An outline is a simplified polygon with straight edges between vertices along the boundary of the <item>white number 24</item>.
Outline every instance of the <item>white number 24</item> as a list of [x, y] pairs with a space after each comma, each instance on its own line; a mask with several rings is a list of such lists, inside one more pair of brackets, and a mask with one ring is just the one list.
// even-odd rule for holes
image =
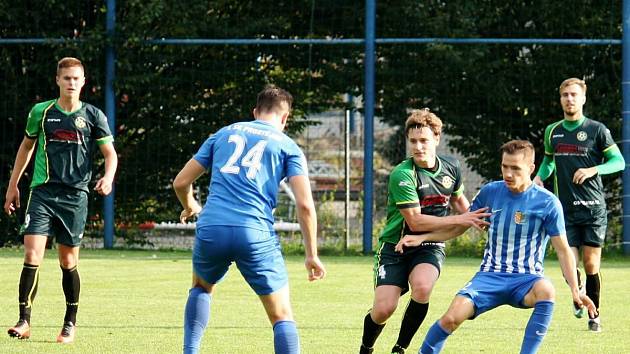
[[[261, 140], [248, 150], [241, 160], [240, 165], [247, 169], [247, 177], [250, 179], [254, 179], [258, 170], [262, 167], [260, 162], [265, 148], [267, 144], [267, 140]], [[242, 136], [238, 135], [230, 135], [228, 141], [235, 144], [235, 149], [234, 151], [226, 163], [220, 170], [223, 173], [238, 174], [241, 168], [236, 164], [244, 151], [245, 146], [245, 142]]]

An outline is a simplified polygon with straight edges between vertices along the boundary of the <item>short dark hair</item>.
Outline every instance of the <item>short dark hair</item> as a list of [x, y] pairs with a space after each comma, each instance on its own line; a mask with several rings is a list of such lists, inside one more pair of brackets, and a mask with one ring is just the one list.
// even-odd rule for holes
[[[270, 84], [265, 86], [263, 90], [258, 93], [256, 106], [256, 110], [260, 112], [275, 112], [287, 110], [290, 111], [292, 106], [293, 99], [292, 95], [288, 92], [274, 85]], [[282, 104], [286, 104], [286, 107]]]
[[83, 71], [84, 69], [82, 62], [78, 59], [73, 57], [64, 57], [58, 61], [57, 68], [57, 74], [64, 68], [76, 67], [80, 67]]
[[500, 146], [500, 152], [512, 155], [520, 153], [523, 153], [525, 157], [531, 157], [531, 161], [534, 162], [535, 152], [534, 147], [532, 143], [526, 140], [512, 140]]
[[435, 136], [440, 136], [442, 129], [442, 123], [441, 119], [427, 108], [417, 109], [412, 111], [408, 117], [405, 123], [405, 136], [408, 136], [409, 130], [416, 128], [420, 128], [427, 127], [433, 132]]

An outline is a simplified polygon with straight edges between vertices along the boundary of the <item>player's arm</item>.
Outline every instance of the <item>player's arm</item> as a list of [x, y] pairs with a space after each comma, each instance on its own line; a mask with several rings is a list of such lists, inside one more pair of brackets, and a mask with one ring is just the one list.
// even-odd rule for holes
[[406, 223], [413, 231], [418, 232], [431, 231], [449, 229], [455, 225], [465, 227], [465, 228], [474, 227], [481, 230], [489, 224], [485, 219], [491, 215], [490, 213], [486, 213], [487, 208], [483, 208], [472, 212], [468, 211], [462, 214], [441, 217], [430, 215], [422, 214], [420, 206], [409, 208], [399, 209], [399, 211], [404, 218]]
[[550, 138], [552, 130], [557, 126], [557, 124], [553, 124], [546, 127], [543, 140], [544, 140], [544, 156], [539, 168], [538, 172], [534, 178], [533, 182], [540, 186], [543, 186], [543, 181], [550, 177], [555, 169], [555, 162], [553, 158], [553, 153], [554, 153]]
[[109, 143], [100, 144], [99, 148], [104, 158], [105, 163], [105, 167], [104, 174], [97, 182], [94, 189], [101, 195], [107, 195], [111, 192], [114, 178], [117, 169], [118, 161], [118, 157], [112, 142], [107, 142]]
[[619, 149], [616, 144], [615, 144], [604, 150], [604, 155], [605, 163], [588, 168], [579, 168], [574, 174], [573, 179], [573, 183], [577, 184], [581, 184], [589, 178], [597, 174], [602, 175], [610, 174], [621, 171], [625, 168], [625, 161]]
[[597, 313], [595, 306], [589, 297], [585, 295], [580, 295], [578, 285], [576, 266], [575, 259], [568, 243], [565, 234], [552, 236], [551, 241], [557, 255], [563, 275], [570, 288], [573, 301], [581, 307], [586, 306], [591, 316], [595, 317]]
[[34, 150], [36, 139], [25, 136], [21, 143], [16, 156], [12, 173], [10, 178], [5, 197], [4, 210], [7, 214], [11, 215], [17, 208], [20, 208], [20, 195], [18, 187], [18, 183], [26, 168], [32, 156]]
[[173, 182], [173, 187], [177, 197], [181, 204], [183, 209], [180, 215], [180, 222], [184, 223], [188, 219], [196, 215], [201, 211], [201, 207], [194, 197], [192, 187], [193, 182], [201, 176], [205, 172], [205, 168], [196, 160], [194, 158], [189, 160], [176, 177]]
[[307, 176], [303, 175], [295, 175], [288, 179], [292, 191], [295, 197], [297, 216], [301, 231], [303, 236], [305, 252], [305, 266], [307, 269], [309, 281], [321, 279], [325, 276], [326, 270], [318, 257], [317, 242], [317, 219], [315, 205], [313, 199], [309, 180]]
[[438, 242], [443, 242], [462, 235], [471, 226], [461, 225], [452, 225], [442, 229], [419, 235], [406, 235], [401, 238], [395, 247], [395, 251], [402, 253], [404, 252], [404, 247], [415, 247], [427, 241]]

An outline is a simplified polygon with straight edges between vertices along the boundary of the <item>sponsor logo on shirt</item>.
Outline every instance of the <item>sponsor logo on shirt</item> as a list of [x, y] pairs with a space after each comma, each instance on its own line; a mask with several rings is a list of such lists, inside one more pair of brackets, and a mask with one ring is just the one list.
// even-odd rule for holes
[[75, 131], [71, 130], [57, 129], [52, 134], [49, 141], [53, 142], [61, 142], [81, 144], [80, 134]]
[[578, 141], [585, 141], [588, 137], [587, 133], [583, 131], [581, 131], [577, 133], [576, 137]]
[[45, 121], [50, 122], [61, 122], [61, 119], [59, 118], [49, 118]]
[[555, 155], [574, 156], [586, 156], [589, 148], [585, 147], [571, 144], [559, 144], [555, 146]]
[[404, 180], [399, 182], [399, 186], [407, 187], [412, 186], [412, 183], [408, 181], [404, 181]]
[[556, 134], [552, 135], [552, 138], [560, 138], [564, 137], [564, 134]]
[[447, 205], [449, 201], [449, 197], [448, 197], [444, 195], [430, 195], [423, 198], [422, 197], [421, 203], [421, 207], [438, 206], [443, 206]]
[[586, 206], [599, 205], [601, 201], [597, 200], [591, 200], [587, 201], [577, 200], [573, 202], [573, 205], [576, 206], [581, 205]]
[[419, 186], [418, 189], [424, 189], [429, 187], [429, 185], [427, 184], [423, 184]]

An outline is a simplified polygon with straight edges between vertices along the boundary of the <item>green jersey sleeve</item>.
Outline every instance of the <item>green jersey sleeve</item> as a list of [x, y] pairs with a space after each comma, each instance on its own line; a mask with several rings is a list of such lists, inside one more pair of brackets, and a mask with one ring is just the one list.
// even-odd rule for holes
[[388, 188], [389, 188], [389, 196], [398, 209], [410, 208], [419, 206], [419, 198], [416, 189], [416, 179], [413, 170], [401, 169], [396, 169], [390, 176]]
[[35, 139], [39, 134], [42, 128], [42, 121], [45, 114], [47, 110], [51, 108], [54, 104], [55, 100], [51, 100], [45, 102], [39, 103], [33, 106], [28, 116], [27, 121], [25, 132], [25, 136], [31, 139]]

